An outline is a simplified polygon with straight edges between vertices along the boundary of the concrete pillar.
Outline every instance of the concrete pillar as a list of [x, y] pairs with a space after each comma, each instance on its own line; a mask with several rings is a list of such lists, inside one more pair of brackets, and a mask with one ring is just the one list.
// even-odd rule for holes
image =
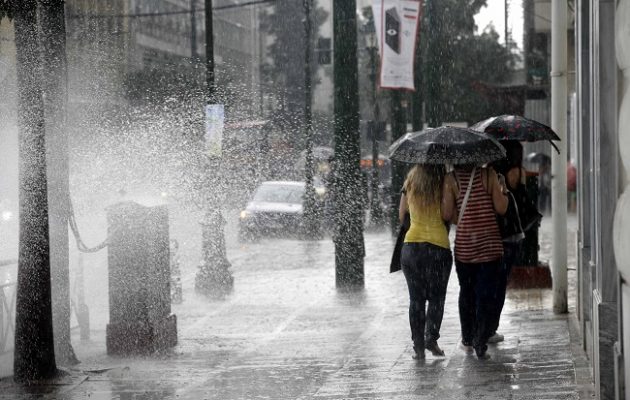
[[630, 241], [630, 162], [630, 24], [630, 0], [619, 0], [615, 17], [615, 39], [617, 63], [622, 73], [620, 88], [620, 102], [618, 126], [618, 142], [621, 165], [619, 188], [622, 193], [617, 202], [613, 226], [613, 234], [614, 252], [619, 273], [621, 278], [619, 314], [622, 318], [619, 322], [622, 341], [620, 343], [623, 364], [625, 368], [624, 376], [616, 377], [621, 381], [625, 381], [625, 394], [617, 392], [618, 396], [630, 400], [630, 391], [627, 387], [630, 383], [630, 246], [627, 245]]
[[555, 313], [564, 313], [568, 312], [567, 291], [567, 197], [566, 175], [567, 161], [566, 156], [567, 146], [566, 142], [567, 138], [567, 18], [568, 8], [566, 0], [552, 0], [551, 18], [552, 22], [551, 91], [551, 126], [561, 139], [557, 144], [560, 150], [560, 154], [553, 152], [552, 157], [552, 215], [553, 235], [552, 262], [553, 284], [553, 307]]

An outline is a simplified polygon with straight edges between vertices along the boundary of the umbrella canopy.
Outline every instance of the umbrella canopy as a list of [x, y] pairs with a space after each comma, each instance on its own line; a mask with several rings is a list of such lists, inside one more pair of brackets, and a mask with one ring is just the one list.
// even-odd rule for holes
[[403, 162], [412, 163], [435, 164], [483, 164], [504, 158], [506, 154], [505, 150], [496, 140], [473, 129], [447, 126], [436, 128], [429, 128], [422, 131], [409, 133], [399, 139], [389, 147], [390, 159]]
[[548, 140], [559, 154], [559, 150], [552, 140], [561, 140], [555, 132], [548, 126], [534, 120], [515, 115], [501, 115], [489, 118], [474, 125], [470, 128], [486, 133], [498, 140], [513, 140], [534, 142], [532, 141]]

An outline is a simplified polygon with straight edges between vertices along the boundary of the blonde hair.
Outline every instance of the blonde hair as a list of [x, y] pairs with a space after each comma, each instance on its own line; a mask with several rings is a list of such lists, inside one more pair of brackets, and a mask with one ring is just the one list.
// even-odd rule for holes
[[446, 170], [443, 165], [416, 164], [408, 173], [403, 186], [409, 203], [414, 203], [421, 206], [429, 206], [441, 203], [442, 187]]

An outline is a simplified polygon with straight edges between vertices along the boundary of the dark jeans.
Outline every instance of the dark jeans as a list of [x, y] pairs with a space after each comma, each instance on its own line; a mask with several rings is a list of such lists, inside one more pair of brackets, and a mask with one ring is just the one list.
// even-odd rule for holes
[[498, 330], [500, 319], [500, 317], [505, 301], [507, 285], [511, 271], [517, 260], [521, 249], [521, 241], [517, 242], [503, 242], [504, 253], [503, 260], [499, 269], [495, 305], [496, 306], [495, 313], [495, 320], [492, 325], [491, 334], [493, 334]]
[[495, 302], [499, 271], [502, 261], [498, 258], [496, 261], [481, 263], [464, 263], [456, 260], [456, 270], [460, 286], [459, 301], [459, 310], [463, 344], [473, 346], [478, 354], [486, 352], [488, 338], [493, 334], [492, 329], [495, 319], [496, 309]]
[[409, 317], [412, 339], [416, 351], [424, 350], [425, 346], [437, 342], [443, 316], [446, 292], [452, 266], [452, 257], [450, 249], [446, 249], [429, 243], [404, 243], [401, 258], [401, 265], [408, 287], [410, 300]]

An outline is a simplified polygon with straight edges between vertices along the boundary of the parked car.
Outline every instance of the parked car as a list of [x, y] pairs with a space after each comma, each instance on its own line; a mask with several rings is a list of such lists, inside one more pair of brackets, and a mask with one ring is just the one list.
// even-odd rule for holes
[[305, 182], [289, 181], [268, 181], [260, 184], [253, 194], [245, 209], [240, 213], [239, 224], [239, 239], [244, 241], [258, 238], [262, 236], [273, 236], [289, 234], [298, 235], [302, 233], [303, 223], [303, 198], [305, 190]]

